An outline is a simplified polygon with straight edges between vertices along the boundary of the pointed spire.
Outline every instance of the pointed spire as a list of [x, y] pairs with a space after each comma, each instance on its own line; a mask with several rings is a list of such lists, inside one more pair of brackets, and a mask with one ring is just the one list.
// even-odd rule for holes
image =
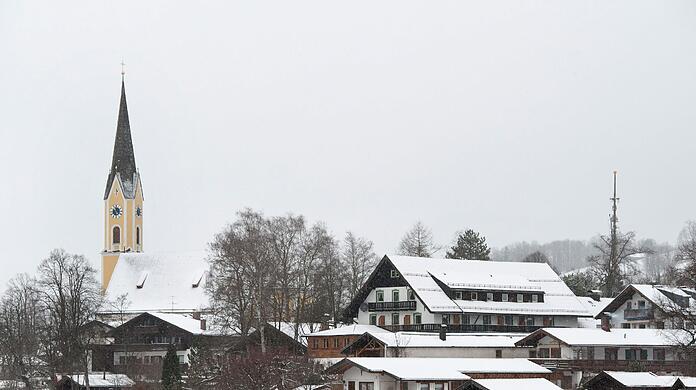
[[117, 172], [124, 183], [124, 191], [134, 191], [135, 185], [135, 176], [137, 172], [132, 142], [127, 105], [125, 89], [125, 83], [123, 79], [123, 71], [122, 74], [122, 81], [120, 102], [117, 127], [113, 153], [112, 163], [106, 187], [104, 198], [107, 198]]

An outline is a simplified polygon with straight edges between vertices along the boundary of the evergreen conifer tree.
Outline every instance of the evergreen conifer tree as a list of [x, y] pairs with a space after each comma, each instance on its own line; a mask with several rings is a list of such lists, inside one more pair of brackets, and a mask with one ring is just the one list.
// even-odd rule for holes
[[176, 390], [181, 389], [181, 374], [179, 361], [174, 344], [171, 343], [165, 356], [162, 368], [162, 378], [161, 382], [163, 390]]
[[487, 246], [485, 237], [476, 232], [471, 229], [467, 229], [464, 233], [458, 233], [456, 244], [447, 252], [446, 257], [452, 259], [486, 260], [490, 260], [490, 248]]

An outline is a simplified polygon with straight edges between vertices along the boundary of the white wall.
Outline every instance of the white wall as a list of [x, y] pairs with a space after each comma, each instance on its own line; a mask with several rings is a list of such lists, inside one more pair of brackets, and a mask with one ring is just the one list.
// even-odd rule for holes
[[[376, 314], [379, 318], [380, 314], [385, 316], [385, 325], [392, 325], [392, 313], [399, 313], [400, 317], [399, 320], [400, 320], [399, 324], [403, 324], [403, 319], [405, 315], [411, 315], [411, 324], [415, 323], [413, 317], [415, 313], [420, 313], [422, 316], [422, 323], [435, 323], [435, 316], [427, 310], [421, 301], [416, 296], [416, 310], [410, 311], [386, 311], [374, 312], [358, 310], [358, 324], [369, 324], [370, 316], [372, 314]], [[380, 290], [384, 291], [384, 302], [392, 302], [392, 290], [399, 290], [399, 301], [406, 301], [408, 297], [407, 294], [407, 287], [385, 287], [383, 288], [373, 289], [369, 294], [363, 303], [372, 303], [376, 302], [376, 291]]]
[[[441, 357], [464, 358], [496, 358], [496, 350], [501, 350], [503, 358], [528, 358], [530, 348], [516, 347], [488, 348], [476, 347], [478, 348], [462, 347], [455, 347], [447, 348], [443, 347], [421, 348], [417, 348], [401, 347], [398, 351], [398, 357]], [[387, 348], [387, 357], [397, 357], [397, 352], [396, 348]]]
[[[638, 293], [634, 293], [632, 297], [621, 305], [617, 310], [613, 312], [610, 319], [612, 328], [621, 328], [623, 323], [630, 323], [632, 328], [638, 328], [640, 324], [646, 325], [646, 328], [656, 328], [656, 321], [663, 321], [659, 318], [659, 313], [655, 311], [656, 318], [653, 320], [624, 320], [624, 313], [627, 308], [628, 302], [629, 300], [632, 304], [632, 309], [638, 309], [638, 301], [645, 301], [645, 309], [655, 308], [650, 301]], [[665, 328], [669, 328], [670, 324], [666, 321], [664, 321]]]

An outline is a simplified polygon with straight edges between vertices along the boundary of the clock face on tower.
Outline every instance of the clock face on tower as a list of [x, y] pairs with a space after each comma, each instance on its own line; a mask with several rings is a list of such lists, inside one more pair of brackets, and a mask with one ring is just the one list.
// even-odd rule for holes
[[123, 213], [122, 207], [116, 204], [117, 205], [113, 205], [110, 211], [110, 215], [114, 218], [119, 218]]
[[142, 209], [139, 205], [137, 208], [136, 206], [136, 212], [135, 210], [136, 216], [141, 217], [143, 213]]

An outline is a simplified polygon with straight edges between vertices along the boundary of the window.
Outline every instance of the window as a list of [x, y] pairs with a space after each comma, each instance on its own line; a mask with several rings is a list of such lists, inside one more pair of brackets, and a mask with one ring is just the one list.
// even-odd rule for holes
[[422, 322], [422, 318], [421, 313], [414, 313], [413, 317], [414, 319], [414, 324], [421, 324]]
[[491, 323], [491, 316], [489, 315], [484, 315], [483, 318], [483, 324], [486, 325], [490, 325]]
[[370, 315], [370, 319], [369, 321], [370, 325], [377, 325], [377, 316], [376, 314], [372, 314]]
[[626, 309], [630, 309], [628, 310], [632, 309], [632, 303], [631, 301], [627, 301], [626, 304]]
[[538, 358], [549, 358], [550, 356], [549, 348], [539, 348], [537, 354]]
[[502, 298], [501, 298], [503, 302], [507, 302], [508, 300], [508, 294], [506, 293], [502, 293]]
[[550, 327], [554, 326], [554, 318], [550, 316], [544, 316], [543, 319], [543, 326]]
[[561, 349], [559, 348], [550, 348], [550, 357], [553, 358], [560, 358], [561, 356]]
[[665, 350], [663, 349], [654, 349], [653, 352], [653, 360], [664, 361], [665, 359]]
[[636, 350], [632, 349], [626, 349], [625, 352], [625, 360], [637, 360], [636, 357]]
[[118, 226], [114, 226], [112, 232], [112, 243], [115, 244], [120, 244], [120, 227]]
[[374, 390], [374, 383], [372, 382], [360, 382], [359, 385], [359, 390]]
[[646, 306], [646, 302], [643, 300], [639, 301], [638, 302], [638, 308], [645, 308]]
[[470, 316], [468, 315], [463, 315], [462, 318], [462, 324], [468, 325], [469, 323], [470, 325]]
[[319, 347], [319, 343], [318, 338], [314, 337], [313, 340], [313, 347], [314, 349], [318, 349]]
[[535, 350], [529, 350], [529, 358], [536, 358], [537, 356], [537, 351]]
[[338, 349], [339, 347], [339, 338], [337, 337], [335, 337], [333, 338], [334, 342], [334, 349]]
[[392, 316], [392, 325], [398, 325], [399, 323], [399, 314], [397, 313], [393, 313]]
[[410, 301], [415, 301], [416, 299], [416, 293], [411, 290], [410, 287], [407, 291], [408, 299]]
[[125, 365], [126, 363], [126, 356], [119, 356], [119, 363], [117, 364], [121, 365]]
[[659, 322], [655, 322], [655, 328], [658, 329], [664, 329], [664, 322], [662, 321], [657, 321]]
[[435, 383], [437, 384], [433, 384], [432, 390], [444, 390], [444, 384], [440, 383]]
[[526, 325], [529, 326], [534, 326], [534, 317], [532, 316], [527, 316], [526, 319]]
[[455, 294], [455, 299], [460, 300], [462, 299], [462, 291], [456, 291]]
[[400, 300], [399, 294], [399, 290], [393, 290], [392, 293], [392, 301], [395, 302], [399, 302]]
[[538, 300], [538, 296], [537, 294], [533, 294], [532, 297], [532, 302], [536, 303], [540, 300]]
[[140, 227], [136, 227], [136, 244], [139, 245], [140, 245]]
[[486, 294], [486, 300], [489, 301], [493, 301], [493, 294], [494, 293], [490, 292]]
[[344, 346], [348, 346], [350, 343], [350, 338], [346, 337], [345, 339], [344, 337]]
[[408, 390], [408, 382], [402, 382], [401, 385], [401, 390]]
[[429, 390], [429, 384], [425, 383], [421, 383], [423, 384], [419, 384], [419, 390]]
[[498, 358], [502, 358], [502, 350], [496, 350], [495, 353], [495, 357]]
[[640, 352], [639, 356], [640, 360], [647, 360], [648, 358], [648, 351], [645, 349], [639, 349]]
[[605, 360], [618, 360], [618, 348], [605, 348]]
[[646, 328], [646, 324], [639, 324], [638, 327], [640, 329], [644, 329]]
[[379, 302], [383, 302], [384, 300], [384, 292], [381, 290], [377, 290], [376, 293], [376, 301]]
[[477, 292], [471, 292], [471, 300], [476, 300], [478, 299]]
[[393, 278], [398, 278], [399, 276], [399, 274], [397, 270], [393, 269], [390, 272], [390, 277]]
[[625, 329], [629, 329], [631, 328], [631, 324], [629, 323], [622, 323], [621, 326], [621, 328]]
[[505, 325], [513, 325], [513, 316], [511, 315], [505, 315], [504, 321]]
[[523, 302], [523, 294], [517, 294], [517, 302]]
[[185, 362], [185, 356], [183, 355], [178, 355], [179, 364], [184, 364]]
[[442, 317], [442, 324], [448, 324], [450, 323], [450, 319], [448, 314], [443, 314]]
[[329, 343], [328, 338], [323, 338], [323, 347], [324, 349], [328, 349], [329, 347]]

